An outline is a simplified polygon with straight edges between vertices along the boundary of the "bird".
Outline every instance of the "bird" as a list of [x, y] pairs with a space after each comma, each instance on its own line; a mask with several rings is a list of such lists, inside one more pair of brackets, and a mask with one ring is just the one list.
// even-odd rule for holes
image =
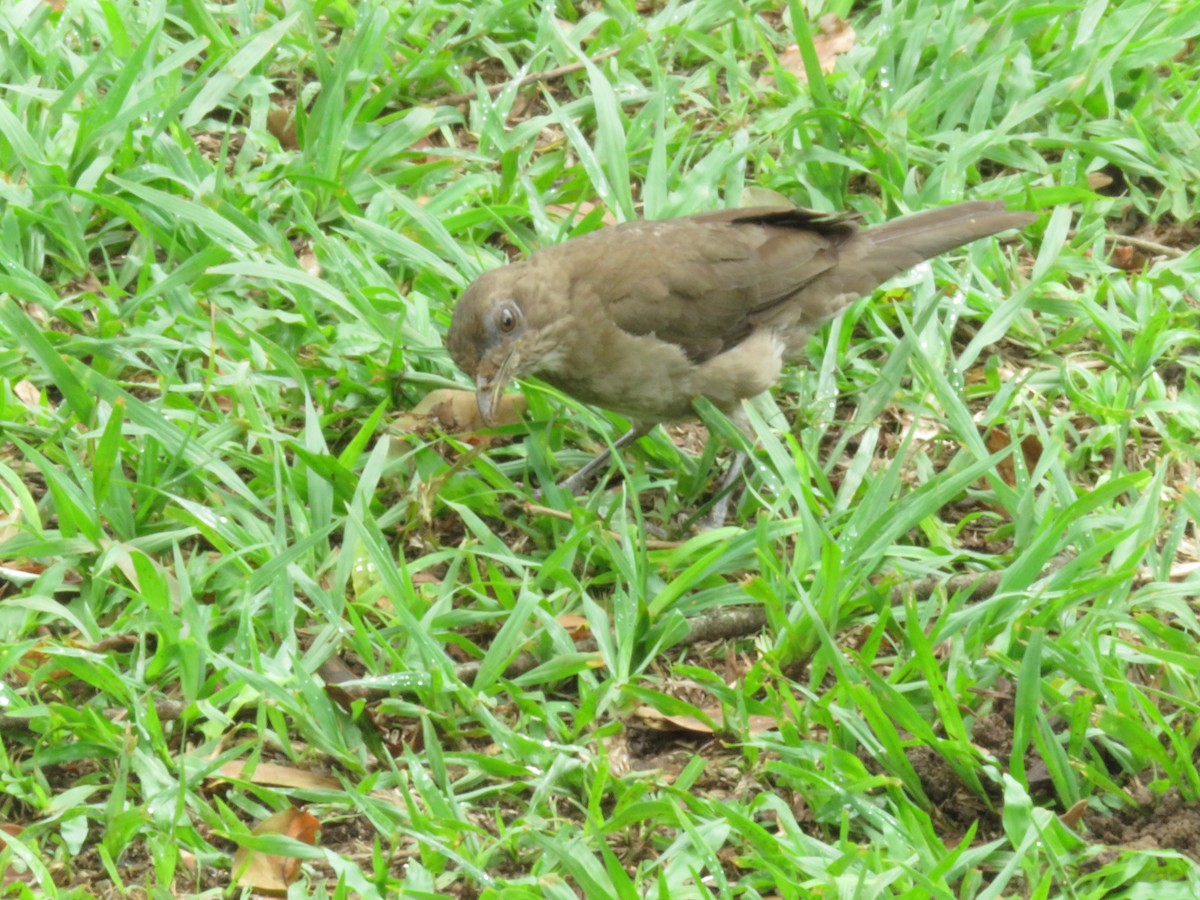
[[[1030, 212], [1008, 210], [1001, 201], [966, 201], [914, 213], [864, 228], [857, 213], [828, 213], [786, 205], [734, 208], [662, 220], [638, 220], [607, 227], [539, 250], [524, 259], [483, 272], [465, 290], [454, 308], [446, 341], [451, 358], [473, 381], [481, 420], [490, 425], [504, 389], [515, 380], [534, 376], [578, 401], [610, 410], [630, 419], [631, 427], [621, 438], [560, 485], [578, 495], [608, 463], [612, 453], [636, 441], [659, 424], [696, 418], [695, 401], [703, 397], [746, 430], [741, 402], [768, 390], [779, 380], [783, 366], [801, 361], [811, 332], [892, 277], [928, 259], [975, 240], [1029, 224], [1037, 218]], [[724, 497], [745, 460], [739, 454], [721, 487]], [[713, 515], [724, 520], [724, 504]]]

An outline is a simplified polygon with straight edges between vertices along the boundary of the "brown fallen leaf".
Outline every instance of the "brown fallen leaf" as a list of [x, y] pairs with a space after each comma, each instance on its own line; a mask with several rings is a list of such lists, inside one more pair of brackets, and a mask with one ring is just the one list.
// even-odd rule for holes
[[21, 379], [13, 385], [13, 390], [18, 399], [25, 405], [31, 409], [38, 409], [41, 405], [40, 401], [41, 399], [40, 389], [31, 382], [25, 379]]
[[320, 665], [317, 672], [325, 684], [326, 693], [348, 713], [356, 701], [369, 699], [372, 691], [364, 685], [355, 683], [361, 678], [338, 656], [331, 656]]
[[1115, 267], [1128, 272], [1139, 271], [1145, 268], [1148, 258], [1133, 247], [1123, 245], [1113, 246], [1108, 262]]
[[231, 761], [221, 766], [211, 777], [220, 776], [233, 779], [247, 780], [255, 784], [286, 788], [326, 790], [342, 790], [342, 785], [337, 779], [321, 773], [270, 763], [258, 763], [250, 775], [243, 774], [247, 761]]
[[632, 769], [633, 758], [629, 743], [629, 736], [627, 730], [623, 729], [602, 739], [603, 744], [609, 764], [609, 771], [614, 778], [621, 778], [627, 775]]
[[[415, 154], [425, 150], [439, 150], [445, 152], [447, 148], [431, 139], [427, 134], [410, 145], [405, 152]], [[439, 157], [435, 154], [425, 153], [419, 156], [413, 156], [407, 163], [414, 166], [423, 165], [436, 161]], [[418, 198], [418, 202], [422, 205], [428, 202], [430, 197]]]
[[283, 150], [295, 150], [299, 148], [297, 136], [294, 107], [290, 105], [273, 106], [267, 113], [267, 131], [275, 137]]
[[[717, 732], [711, 723], [722, 723], [724, 716], [720, 707], [712, 707], [701, 710], [711, 721], [685, 715], [667, 715], [651, 707], [642, 706], [636, 709], [635, 713], [646, 726], [658, 731], [682, 731], [701, 734], [713, 734]], [[747, 733], [756, 734], [779, 729], [779, 723], [774, 717], [759, 715], [750, 715], [747, 724]]]
[[321, 266], [310, 244], [297, 254], [297, 261], [301, 269], [311, 276], [318, 278], [321, 276]]
[[[436, 429], [451, 433], [467, 433], [481, 431], [488, 427], [480, 418], [475, 392], [455, 389], [436, 389], [425, 396], [412, 410], [397, 417], [393, 422], [393, 427], [405, 434], [424, 434]], [[501, 397], [495, 412], [494, 427], [519, 423], [527, 407], [527, 400], [522, 394], [506, 394]]]
[[563, 614], [556, 618], [557, 622], [571, 637], [576, 642], [590, 638], [591, 634], [589, 622], [585, 617], [574, 614]]
[[[558, 221], [565, 220], [578, 221], [591, 213], [599, 204], [590, 201], [586, 201], [578, 204], [549, 204], [545, 207], [545, 211], [552, 220]], [[618, 225], [615, 215], [609, 210], [605, 209], [601, 219], [602, 223], [607, 226]]]
[[[1043, 447], [1035, 435], [1028, 435], [1021, 440], [1021, 450], [1027, 471], [1032, 471], [1042, 456]], [[1012, 442], [1009, 432], [1004, 426], [997, 426], [985, 436], [985, 445], [990, 453], [995, 453], [1008, 447]], [[997, 464], [997, 470], [1006, 484], [1012, 486], [1016, 484], [1015, 467], [1012, 457], [1008, 455]]]
[[[239, 847], [234, 856], [232, 869], [235, 886], [270, 894], [285, 895], [299, 873], [301, 861], [297, 858], [267, 854], [244, 847]], [[315, 817], [305, 811], [290, 807], [265, 819], [252, 830], [253, 835], [283, 835], [310, 845], [315, 845], [321, 824]]]
[[89, 652], [97, 654], [111, 652], [131, 652], [137, 649], [141, 644], [141, 637], [134, 633], [118, 633], [110, 635], [91, 645], [87, 648]]
[[740, 202], [741, 207], [764, 206], [795, 207], [791, 199], [779, 192], [772, 189], [759, 186], [749, 186], [742, 191]]
[[[0, 545], [19, 533], [23, 515], [23, 508], [18, 497], [6, 484], [0, 482]], [[14, 563], [5, 563], [0, 560], [0, 565], [16, 569], [20, 568]], [[40, 566], [39, 571], [44, 570], [45, 566]]]
[[189, 851], [180, 849], [178, 852], [178, 870], [181, 875], [190, 880], [196, 880], [200, 875], [200, 865], [199, 861], [195, 855]]
[[[0, 890], [16, 883], [33, 884], [36, 879], [34, 873], [18, 862], [18, 858], [14, 857], [7, 866], [0, 867]], [[4, 838], [6, 834], [17, 838], [21, 837], [24, 827], [13, 823], [0, 823], [0, 850], [4, 849], [7, 843]], [[17, 870], [23, 868], [22, 872]]]
[[1081, 819], [1083, 814], [1088, 808], [1089, 801], [1085, 798], [1078, 801], [1060, 816], [1060, 821], [1069, 828], [1075, 828], [1078, 823]]
[[[834, 13], [827, 13], [819, 18], [820, 33], [813, 36], [813, 45], [822, 73], [831, 74], [836, 66], [836, 58], [849, 52], [856, 44], [856, 33], [851, 26]], [[778, 57], [779, 66], [797, 77], [801, 83], [807, 83], [808, 77], [798, 45], [792, 43]], [[774, 76], [768, 75], [763, 80], [769, 84], [774, 84]]]

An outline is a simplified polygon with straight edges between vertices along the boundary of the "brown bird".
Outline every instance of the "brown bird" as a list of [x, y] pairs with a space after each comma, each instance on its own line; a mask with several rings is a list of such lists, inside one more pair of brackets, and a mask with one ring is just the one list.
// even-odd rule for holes
[[[483, 273], [464, 292], [454, 311], [446, 346], [457, 365], [474, 379], [481, 418], [489, 424], [503, 389], [515, 379], [534, 375], [575, 399], [620, 413], [632, 420], [632, 429], [613, 445], [617, 450], [649, 432], [657, 423], [694, 418], [693, 401], [701, 396], [738, 421], [742, 401], [768, 389], [778, 380], [783, 365], [801, 359], [810, 332], [894, 275], [957, 246], [1034, 221], [1034, 214], [1006, 210], [998, 201], [964, 202], [906, 216], [876, 226], [860, 229], [857, 216], [783, 207], [747, 207], [661, 221], [638, 221], [611, 227], [538, 251], [525, 260]], [[611, 451], [603, 452], [562, 484], [577, 494], [608, 461]], [[739, 457], [725, 483], [731, 484], [742, 461]]]

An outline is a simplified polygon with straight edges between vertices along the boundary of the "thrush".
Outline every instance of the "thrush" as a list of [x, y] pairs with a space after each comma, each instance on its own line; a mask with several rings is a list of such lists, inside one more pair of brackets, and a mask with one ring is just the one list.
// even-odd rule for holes
[[[661, 423], [695, 418], [694, 401], [701, 396], [737, 420], [742, 402], [774, 386], [783, 366], [801, 359], [811, 331], [896, 274], [960, 245], [1034, 221], [1034, 214], [1006, 210], [1001, 202], [975, 201], [935, 208], [864, 228], [855, 214], [830, 214], [792, 207], [750, 207], [657, 221], [636, 221], [607, 228], [537, 251], [526, 259], [485, 272], [467, 288], [455, 308], [446, 344], [455, 363], [474, 380], [480, 417], [489, 424], [502, 392], [511, 381], [533, 375], [581, 402], [612, 410], [632, 420], [631, 428], [611, 449], [627, 446]], [[611, 457], [608, 449], [562, 484], [578, 494]], [[741, 463], [739, 457], [725, 483], [731, 483]]]

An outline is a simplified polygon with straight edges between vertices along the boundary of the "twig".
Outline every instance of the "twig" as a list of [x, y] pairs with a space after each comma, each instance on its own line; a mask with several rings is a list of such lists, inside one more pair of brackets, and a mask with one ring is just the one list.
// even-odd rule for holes
[[[689, 633], [675, 646], [689, 646], [702, 642], [743, 638], [760, 632], [767, 622], [764, 608], [756, 606], [738, 606], [711, 610], [689, 619]], [[941, 585], [949, 594], [968, 590], [972, 599], [983, 600], [996, 592], [1003, 574], [1000, 570], [983, 573], [964, 573], [945, 578], [930, 575], [892, 588], [892, 603], [902, 603], [905, 598], [928, 599]], [[522, 651], [505, 669], [504, 678], [516, 678], [538, 667], [545, 661], [528, 651]], [[185, 706], [177, 701], [165, 700], [155, 704], [156, 714], [163, 721], [179, 719]], [[400, 693], [410, 693], [410, 689], [387, 689], [367, 687], [354, 694], [354, 698], [375, 701]], [[455, 676], [464, 684], [471, 684], [478, 674], [482, 662], [472, 661], [455, 666]], [[16, 716], [0, 716], [0, 730], [24, 731], [29, 729], [29, 719]], [[1075, 558], [1069, 554], [1061, 554], [1050, 561], [1040, 574], [1043, 579]], [[596, 653], [598, 642], [590, 638], [575, 642], [575, 651], [580, 654]], [[124, 720], [130, 713], [125, 707], [103, 710], [105, 717], [115, 721]], [[1172, 577], [1185, 577], [1194, 571], [1193, 563], [1172, 570]], [[558, 511], [537, 509], [545, 514], [559, 517]], [[1139, 580], [1145, 583], [1152, 579], [1147, 571]]]
[[[685, 646], [703, 641], [736, 639], [758, 633], [766, 624], [766, 613], [761, 607], [727, 607], [706, 612], [689, 619], [689, 633], [678, 645]], [[930, 597], [942, 586], [948, 595], [967, 590], [971, 599], [982, 600], [992, 596], [998, 588], [1003, 576], [1003, 570], [983, 573], [966, 573], [950, 576], [931, 576], [904, 583], [893, 588], [891, 594], [891, 603], [899, 605], [907, 596], [923, 601]], [[1074, 556], [1063, 554], [1052, 559], [1038, 576], [1044, 578], [1068, 563]]]
[[[519, 677], [538, 667], [545, 661], [529, 651], [522, 651], [506, 668], [503, 674], [503, 678], [510, 679]], [[455, 666], [455, 675], [464, 684], [472, 684], [482, 665], [482, 661], [472, 661]], [[597, 642], [593, 639], [587, 639], [575, 642], [575, 653], [585, 654], [596, 652], [598, 648]]]
[[[689, 633], [674, 646], [688, 646], [702, 642], [742, 638], [759, 633], [767, 623], [765, 609], [757, 606], [721, 608], [705, 612], [689, 619]], [[981, 573], [965, 573], [946, 577], [928, 576], [892, 588], [892, 602], [898, 604], [908, 597], [924, 600], [930, 597], [942, 586], [948, 594], [967, 591], [972, 600], [982, 600], [992, 596], [998, 588], [1003, 576], [1003, 570]], [[530, 653], [522, 651], [504, 672], [505, 678], [513, 678], [531, 671], [544, 661]], [[470, 662], [455, 667], [456, 675], [465, 683], [470, 683], [478, 673], [480, 662]], [[1075, 557], [1070, 554], [1060, 554], [1048, 562], [1039, 577], [1044, 578], [1061, 568]], [[577, 653], [591, 653], [597, 651], [597, 643], [593, 638], [576, 643]]]
[[678, 643], [685, 646], [708, 641], [729, 640], [756, 634], [767, 625], [766, 610], [760, 606], [720, 608], [708, 611], [689, 619], [689, 634]]
[[[925, 600], [930, 598], [941, 585], [948, 595], [966, 591], [970, 599], [981, 600], [991, 597], [997, 591], [1004, 574], [1004, 570], [994, 570], [987, 572], [963, 573], [947, 577], [935, 575], [898, 585], [891, 589], [891, 603], [897, 605], [903, 603], [905, 599], [911, 597], [917, 600]], [[1074, 554], [1064, 553], [1052, 558], [1041, 571], [1039, 578], [1047, 577], [1063, 567], [1074, 559]]]
[[[1151, 253], [1172, 258], [1182, 258], [1191, 252], [1146, 239], [1112, 232], [1105, 232], [1104, 237], [1109, 243], [1122, 244]], [[1078, 236], [1079, 232], [1073, 228], [1069, 233], [1070, 237]]]
[[[154, 703], [155, 713], [158, 719], [163, 722], [178, 720], [182, 715], [186, 707], [182, 702], [173, 700], [162, 700]], [[31, 731], [31, 718], [25, 716], [8, 715], [0, 717], [0, 732]], [[132, 715], [131, 710], [126, 707], [109, 707], [101, 710], [101, 714], [110, 721], [117, 722], [123, 722], [129, 720]]]
[[[519, 89], [535, 83], [550, 81], [584, 69], [589, 62], [594, 64], [615, 56], [620, 52], [620, 48], [613, 48], [589, 58], [588, 62], [580, 62], [567, 64], [542, 72], [528, 74], [517, 80], [515, 85]], [[456, 106], [478, 98], [479, 93], [478, 89], [435, 98], [438, 105]], [[514, 82], [509, 81], [486, 86], [486, 93], [492, 97], [497, 96]]]
[[[702, 642], [743, 638], [760, 632], [767, 623], [765, 609], [757, 606], [738, 606], [711, 610], [689, 619], [689, 633], [675, 646], [689, 646]], [[972, 599], [983, 600], [995, 593], [1003, 575], [1002, 570], [983, 573], [964, 573], [945, 578], [930, 575], [892, 588], [892, 603], [902, 603], [906, 597], [926, 600], [942, 585], [948, 594], [968, 590]], [[511, 679], [528, 673], [545, 661], [528, 651], [523, 651], [505, 668], [504, 677]], [[161, 721], [176, 720], [182, 715], [184, 704], [170, 699], [155, 703], [156, 714]], [[402, 687], [398, 690], [369, 687], [356, 692], [353, 698], [374, 701], [411, 691]], [[455, 675], [464, 684], [471, 684], [478, 674], [482, 662], [472, 661], [455, 666]], [[29, 719], [16, 716], [0, 716], [0, 730], [24, 731], [29, 729]], [[1039, 577], [1046, 577], [1072, 560], [1072, 554], [1062, 554], [1050, 560]], [[596, 653], [598, 642], [590, 638], [575, 642], [575, 651], [580, 654]], [[124, 720], [130, 713], [124, 707], [103, 710], [105, 717], [115, 721]], [[1185, 577], [1194, 571], [1193, 563], [1172, 570], [1172, 577]], [[563, 513], [527, 504], [531, 508], [547, 516], [562, 517]], [[1152, 580], [1148, 571], [1138, 579], [1144, 583]]]
[[1128, 245], [1136, 249], [1140, 249], [1151, 253], [1155, 253], [1173, 258], [1181, 258], [1187, 255], [1187, 251], [1145, 239], [1127, 235], [1109, 234], [1105, 236], [1113, 242]]
[[948, 577], [933, 575], [894, 586], [891, 591], [891, 604], [902, 604], [907, 597], [922, 601], [931, 597], [940, 585], [944, 585], [947, 594], [953, 594], [964, 590], [969, 591], [972, 598], [985, 599], [994, 594], [1004, 574], [1001, 569], [985, 572], [962, 573]]

